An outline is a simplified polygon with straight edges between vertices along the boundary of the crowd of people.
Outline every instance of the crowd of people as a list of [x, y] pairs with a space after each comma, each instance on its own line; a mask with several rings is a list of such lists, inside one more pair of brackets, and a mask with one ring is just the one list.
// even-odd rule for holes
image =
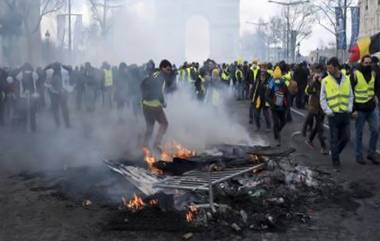
[[[360, 164], [366, 164], [363, 154], [362, 136], [364, 124], [368, 122], [370, 129], [370, 138], [367, 159], [375, 164], [379, 164], [376, 158], [376, 153], [379, 125], [378, 99], [380, 95], [380, 68], [376, 57], [364, 56], [358, 65], [341, 65], [337, 58], [330, 58], [326, 64], [309, 64], [305, 62], [298, 64], [288, 64], [283, 61], [276, 64], [252, 61], [252, 63], [237, 61], [229, 64], [216, 62], [210, 59], [206, 60], [203, 64], [186, 62], [178, 67], [166, 60], [162, 60], [158, 66], [152, 60], [141, 66], [122, 63], [118, 66], [112, 66], [105, 61], [99, 69], [88, 63], [75, 67], [56, 62], [43, 67], [34, 68], [31, 64], [27, 63], [18, 68], [0, 68], [0, 126], [8, 125], [13, 128], [25, 131], [38, 131], [38, 113], [47, 108], [51, 109], [53, 119], [57, 127], [61, 127], [61, 114], [66, 129], [71, 127], [70, 112], [74, 109], [80, 111], [93, 112], [99, 107], [112, 108], [121, 111], [127, 106], [134, 110], [134, 114], [142, 113], [146, 122], [145, 145], [149, 145], [152, 137], [155, 122], [159, 123], [159, 130], [152, 147], [159, 149], [164, 135], [169, 125], [164, 109], [166, 106], [165, 95], [186, 85], [200, 102], [208, 102], [217, 107], [220, 103], [222, 96], [221, 89], [227, 87], [233, 89], [236, 100], [249, 102], [249, 124], [255, 125], [255, 130], [260, 132], [263, 120], [267, 130], [272, 132], [277, 145], [281, 145], [281, 131], [292, 119], [291, 108], [306, 109], [308, 113], [301, 130], [307, 145], [314, 149], [314, 138], [318, 137], [322, 154], [330, 154], [334, 168], [338, 169], [340, 165], [340, 155], [350, 138], [350, 120], [355, 119], [355, 159]], [[330, 135], [330, 144], [328, 148], [324, 132], [324, 122], [327, 116]], [[74, 107], [69, 104], [68, 99], [74, 99]]]

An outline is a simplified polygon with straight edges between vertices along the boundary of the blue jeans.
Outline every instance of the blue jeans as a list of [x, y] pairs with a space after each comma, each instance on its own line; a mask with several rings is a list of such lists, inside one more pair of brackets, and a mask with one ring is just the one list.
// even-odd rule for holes
[[350, 139], [350, 117], [351, 119], [350, 113], [336, 113], [332, 116], [328, 117], [329, 126], [330, 130], [330, 142], [331, 156], [333, 163], [339, 163], [340, 161], [339, 155], [343, 150]]
[[358, 117], [357, 117], [355, 125], [356, 129], [355, 148], [355, 154], [356, 160], [362, 160], [363, 158], [363, 142], [362, 144], [363, 129], [366, 121], [368, 122], [370, 133], [369, 147], [368, 152], [368, 156], [373, 157], [377, 156], [376, 155], [376, 150], [378, 138], [379, 130], [379, 117], [378, 110], [376, 107], [373, 111], [369, 112], [358, 111]]

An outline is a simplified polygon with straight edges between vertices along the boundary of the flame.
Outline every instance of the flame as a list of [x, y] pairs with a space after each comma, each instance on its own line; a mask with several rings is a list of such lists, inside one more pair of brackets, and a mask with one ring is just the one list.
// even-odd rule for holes
[[156, 161], [156, 159], [152, 153], [148, 148], [144, 147], [143, 149], [144, 155], [144, 159], [146, 163], [150, 166], [152, 166]]
[[193, 206], [191, 206], [190, 205], [189, 210], [186, 214], [186, 221], [189, 223], [193, 222], [195, 219], [198, 213], [198, 211], [197, 207]]
[[158, 205], [158, 200], [156, 199], [151, 199], [153, 200], [149, 200], [148, 204], [152, 207], [154, 207]]
[[152, 199], [148, 201], [147, 200], [147, 205], [143, 200], [143, 199], [135, 194], [134, 194], [132, 199], [128, 201], [125, 197], [122, 197], [122, 202], [123, 206], [134, 212], [137, 211], [141, 210], [145, 207], [147, 206], [154, 207], [158, 206], [158, 200], [156, 199]]
[[[160, 160], [166, 162], [172, 162], [174, 157], [182, 158], [186, 158], [191, 157], [196, 155], [196, 152], [188, 149], [184, 147], [180, 144], [177, 144], [177, 143], [173, 141], [162, 145], [162, 150], [160, 156]], [[151, 173], [159, 175], [163, 175], [162, 171], [154, 167], [154, 165], [157, 161], [157, 159], [149, 148], [145, 147], [143, 148], [144, 156], [144, 161], [146, 162]]]
[[[126, 206], [131, 210], [133, 211], [137, 211], [143, 209], [145, 205], [145, 204], [142, 199], [135, 194], [134, 193], [134, 197], [128, 202]], [[124, 204], [126, 203], [123, 199]]]

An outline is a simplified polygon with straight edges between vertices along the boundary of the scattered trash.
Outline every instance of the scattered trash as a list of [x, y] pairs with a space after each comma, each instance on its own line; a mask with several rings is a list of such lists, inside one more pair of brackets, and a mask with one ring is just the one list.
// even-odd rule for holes
[[86, 200], [82, 202], [82, 206], [86, 208], [90, 207], [92, 205], [92, 201], [90, 200]]
[[183, 235], [183, 239], [186, 240], [188, 240], [192, 238], [193, 237], [193, 233], [187, 233]]

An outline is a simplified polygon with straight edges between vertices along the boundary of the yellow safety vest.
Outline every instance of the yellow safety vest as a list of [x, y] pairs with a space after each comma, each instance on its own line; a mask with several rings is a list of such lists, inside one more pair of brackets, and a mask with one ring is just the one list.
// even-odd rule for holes
[[368, 84], [367, 82], [363, 75], [360, 71], [356, 70], [355, 72], [356, 80], [357, 78], [357, 83], [354, 90], [355, 98], [355, 102], [358, 103], [365, 103], [367, 102], [373, 98], [375, 94], [374, 90], [375, 86], [375, 74], [376, 73], [372, 72], [371, 80]]
[[237, 69], [235, 73], [235, 77], [237, 81], [239, 78], [243, 79], [243, 72], [239, 69]]
[[186, 72], [187, 71], [183, 68], [181, 68], [180, 71], [180, 80], [183, 81], [185, 80]]
[[342, 76], [342, 82], [339, 86], [338, 84], [334, 77], [329, 74], [328, 76], [327, 76], [322, 80], [325, 84], [325, 91], [327, 103], [330, 109], [335, 113], [344, 112], [348, 112], [349, 101], [351, 84], [350, 79], [343, 75]]
[[108, 70], [106, 69], [104, 70], [105, 80], [105, 84], [104, 82], [105, 87], [109, 87], [113, 85], [113, 75], [112, 70]]
[[192, 83], [193, 82], [191, 73], [193, 69], [193, 67], [189, 67], [186, 69], [187, 77], [188, 82]]
[[223, 70], [225, 71], [222, 71], [222, 73], [221, 77], [223, 81], [228, 81], [229, 79], [229, 73], [228, 75], [227, 71]]
[[255, 81], [259, 70], [259, 68], [251, 68], [251, 69], [253, 76], [253, 77]]
[[341, 71], [343, 75], [348, 76], [346, 77], [350, 78], [350, 74], [346, 69], [342, 69]]
[[287, 87], [290, 85], [290, 82], [292, 78], [291, 73], [292, 72], [288, 72], [288, 73], [282, 76], [282, 77], [284, 80]]

